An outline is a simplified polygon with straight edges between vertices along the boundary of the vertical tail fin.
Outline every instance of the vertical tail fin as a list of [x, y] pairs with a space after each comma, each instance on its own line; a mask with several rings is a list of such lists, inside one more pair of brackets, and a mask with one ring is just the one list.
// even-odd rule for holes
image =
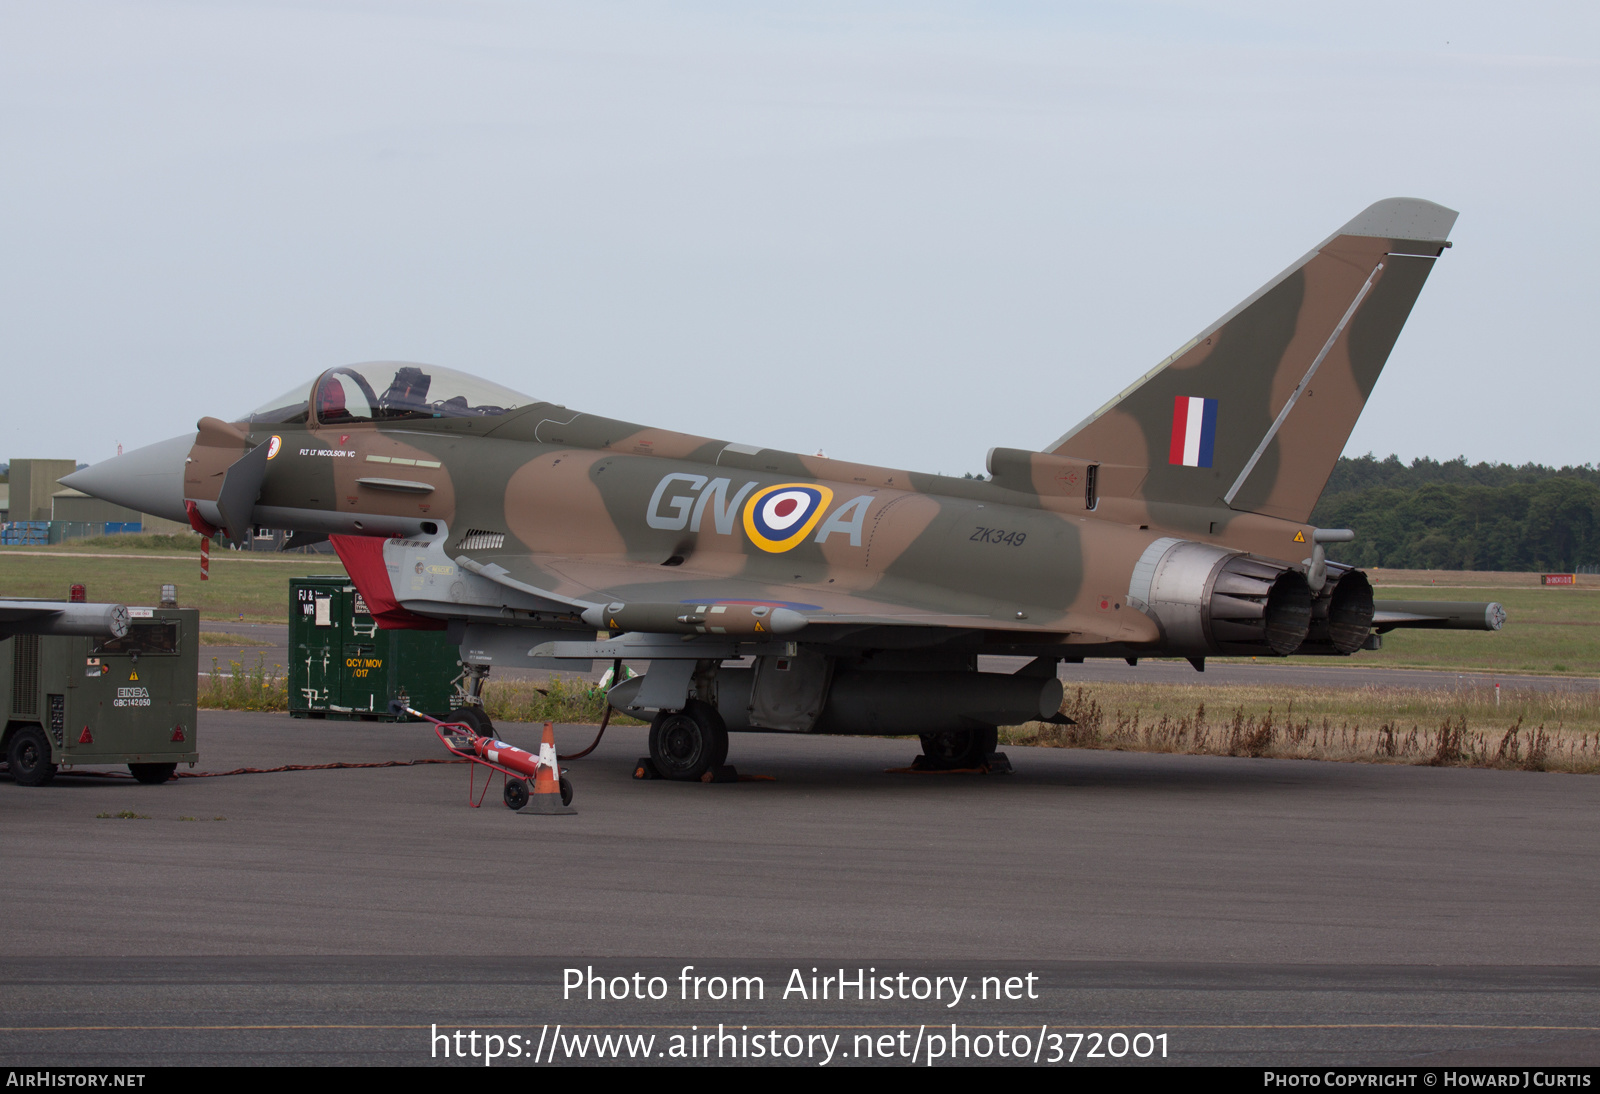
[[1437, 257], [1442, 253], [1457, 212], [1420, 199], [1394, 198], [1377, 202], [1051, 446], [1052, 454], [1148, 469], [1141, 492], [1149, 501], [1217, 505], [1299, 521], [1308, 519]]

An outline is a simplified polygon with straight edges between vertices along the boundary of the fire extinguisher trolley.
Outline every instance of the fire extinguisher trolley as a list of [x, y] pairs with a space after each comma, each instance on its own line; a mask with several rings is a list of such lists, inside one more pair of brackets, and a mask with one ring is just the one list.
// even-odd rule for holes
[[[552, 726], [546, 722], [544, 740], [538, 753], [531, 753], [499, 739], [480, 734], [466, 722], [447, 722], [409, 707], [403, 707], [406, 714], [431, 723], [440, 741], [453, 754], [472, 763], [474, 768], [482, 766], [505, 776], [503, 799], [507, 807], [515, 811], [549, 814], [572, 814], [573, 786], [567, 775], [559, 769], [559, 762], [554, 750]], [[476, 809], [488, 787], [487, 781], [481, 794], [469, 783], [469, 803]], [[559, 805], [553, 800], [559, 793]]]

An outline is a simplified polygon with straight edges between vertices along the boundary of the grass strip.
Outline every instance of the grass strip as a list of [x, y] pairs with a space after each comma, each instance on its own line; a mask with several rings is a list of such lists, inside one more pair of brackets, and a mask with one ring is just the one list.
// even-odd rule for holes
[[[485, 685], [483, 698], [485, 711], [494, 722], [540, 723], [545, 721], [594, 725], [600, 721], [606, 708], [604, 691], [576, 676], [554, 675], [542, 682], [489, 680]], [[233, 659], [225, 664], [213, 657], [211, 673], [201, 676], [197, 705], [204, 709], [280, 712], [289, 710], [287, 681], [281, 666], [268, 667], [260, 656], [252, 667]], [[611, 722], [617, 725], [643, 725], [639, 720], [613, 712]]]
[[1114, 684], [1076, 687], [1067, 694], [1060, 711], [1076, 723], [1067, 727], [1039, 722], [1001, 729], [1002, 744], [1217, 755], [1458, 766], [1586, 773], [1600, 772], [1600, 690], [1550, 691], [1473, 688], [1456, 690], [1379, 687], [1356, 689], [1224, 685]]
[[313, 574], [346, 575], [337, 556], [291, 554], [254, 559], [248, 553], [220, 550], [212, 555], [209, 581], [200, 581], [198, 553], [183, 557], [129, 557], [52, 550], [51, 554], [27, 554], [20, 548], [0, 548], [0, 589], [6, 596], [67, 599], [72, 584], [85, 584], [88, 600], [149, 607], [159, 603], [162, 584], [176, 584], [180, 606], [199, 608], [202, 620], [219, 620], [284, 623], [289, 613], [289, 577]]

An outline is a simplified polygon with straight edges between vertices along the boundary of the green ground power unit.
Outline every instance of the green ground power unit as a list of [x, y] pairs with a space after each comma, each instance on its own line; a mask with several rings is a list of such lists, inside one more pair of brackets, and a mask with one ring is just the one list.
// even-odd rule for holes
[[198, 761], [196, 722], [198, 649], [198, 613], [196, 609], [131, 607], [128, 633], [119, 638], [21, 634], [0, 640], [0, 712], [6, 717], [0, 747], [15, 781], [29, 786], [48, 783], [60, 769], [78, 765], [126, 765], [141, 782], [166, 782], [180, 763], [192, 766]]
[[289, 580], [288, 695], [290, 713], [296, 717], [345, 719], [410, 720], [406, 715], [390, 715], [389, 704], [394, 699], [431, 714], [452, 710], [463, 678], [458, 646], [449, 642], [444, 631], [380, 630], [348, 576], [302, 576]]

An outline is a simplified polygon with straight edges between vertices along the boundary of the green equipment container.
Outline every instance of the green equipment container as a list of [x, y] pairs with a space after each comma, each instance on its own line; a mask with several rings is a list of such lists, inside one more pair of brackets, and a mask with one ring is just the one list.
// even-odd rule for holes
[[462, 673], [458, 646], [449, 642], [444, 631], [380, 630], [348, 576], [302, 576], [289, 580], [288, 685], [290, 714], [294, 717], [410, 721], [409, 715], [390, 715], [389, 704], [395, 698], [425, 713], [446, 713], [457, 704]]
[[[180, 762], [193, 766], [198, 760], [196, 722], [198, 649], [198, 611], [194, 609], [132, 607], [129, 632], [121, 638], [36, 635], [17, 635], [0, 641], [0, 712], [6, 716], [0, 747], [18, 781], [37, 785], [50, 781], [58, 768], [76, 765], [127, 764], [140, 781], [165, 783]], [[47, 746], [48, 762], [39, 763]]]

